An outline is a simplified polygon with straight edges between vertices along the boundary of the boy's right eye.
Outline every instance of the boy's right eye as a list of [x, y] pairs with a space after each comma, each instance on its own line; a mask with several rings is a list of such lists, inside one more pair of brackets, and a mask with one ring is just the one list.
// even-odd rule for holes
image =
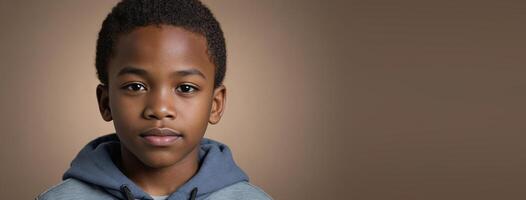
[[133, 92], [138, 92], [147, 90], [145, 89], [147, 88], [143, 85], [139, 83], [132, 83], [130, 84], [129, 84], [123, 87], [123, 89]]

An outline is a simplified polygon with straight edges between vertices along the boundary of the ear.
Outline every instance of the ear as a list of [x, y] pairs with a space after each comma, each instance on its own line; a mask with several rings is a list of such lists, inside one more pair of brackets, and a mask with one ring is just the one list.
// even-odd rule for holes
[[103, 119], [108, 122], [112, 120], [111, 111], [109, 104], [109, 89], [107, 86], [100, 84], [99, 84], [96, 89], [96, 93], [100, 112]]
[[223, 112], [225, 107], [226, 99], [226, 89], [224, 85], [221, 85], [214, 89], [212, 100], [212, 104], [210, 112], [209, 121], [210, 124], [217, 124], [220, 120], [223, 114]]

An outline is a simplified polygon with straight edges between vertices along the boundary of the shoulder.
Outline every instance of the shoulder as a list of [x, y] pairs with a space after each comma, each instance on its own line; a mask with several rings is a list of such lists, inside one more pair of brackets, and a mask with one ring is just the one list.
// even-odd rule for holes
[[97, 188], [96, 187], [75, 179], [66, 179], [60, 183], [50, 188], [39, 195], [35, 200], [55, 200], [78, 199], [99, 199], [103, 200], [110, 199], [112, 198], [106, 193]]
[[244, 200], [248, 199], [253, 200], [272, 200], [272, 198], [261, 189], [245, 181], [243, 181], [226, 187], [211, 194], [206, 200]]

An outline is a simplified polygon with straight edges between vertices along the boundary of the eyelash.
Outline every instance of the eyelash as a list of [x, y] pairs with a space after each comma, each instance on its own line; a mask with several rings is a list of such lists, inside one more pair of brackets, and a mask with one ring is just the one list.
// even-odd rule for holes
[[[180, 84], [176, 89], [176, 91], [185, 94], [190, 94], [199, 91], [199, 90], [197, 87], [190, 84]], [[126, 85], [121, 89], [123, 89], [132, 92], [138, 92], [147, 90], [145, 85], [141, 83], [131, 83]], [[133, 86], [140, 86], [139, 90], [132, 89]], [[182, 87], [189, 87], [184, 89], [190, 91], [184, 91], [183, 92]]]
[[139, 83], [131, 83], [126, 85], [122, 88], [125, 90], [133, 92], [138, 92], [138, 91], [131, 88], [134, 86], [139, 86], [143, 88], [143, 90], [146, 90], [146, 88], [143, 84]]
[[[183, 93], [193, 93], [198, 91], [198, 88], [189, 84], [183, 84], [179, 85], [176, 89], [176, 91]], [[180, 89], [183, 87], [189, 87], [186, 89], [191, 90], [186, 92], [185, 92]]]

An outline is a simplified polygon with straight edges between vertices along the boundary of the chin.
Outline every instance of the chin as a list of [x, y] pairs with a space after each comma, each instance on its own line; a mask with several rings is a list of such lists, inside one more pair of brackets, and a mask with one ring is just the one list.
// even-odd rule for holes
[[181, 157], [177, 155], [173, 155], [173, 153], [167, 152], [150, 152], [152, 153], [148, 153], [141, 158], [140, 156], [139, 158], [143, 164], [149, 167], [154, 168], [163, 168], [175, 165], [176, 164], [182, 159]]

